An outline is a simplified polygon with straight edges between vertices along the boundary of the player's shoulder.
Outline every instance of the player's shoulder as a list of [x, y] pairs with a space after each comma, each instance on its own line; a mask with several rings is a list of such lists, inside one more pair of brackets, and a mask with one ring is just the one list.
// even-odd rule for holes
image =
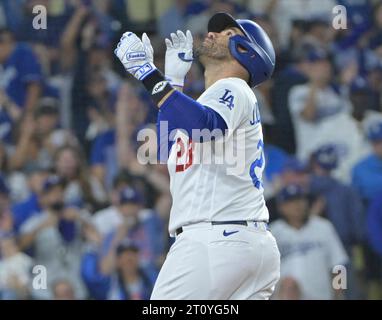
[[257, 101], [254, 93], [249, 86], [243, 79], [232, 77], [218, 80], [208, 88], [206, 90], [199, 98], [198, 101], [204, 102], [204, 100], [213, 100], [217, 99], [221, 103], [228, 103], [231, 101], [235, 103], [239, 101], [241, 106], [249, 105], [253, 101]]
[[237, 92], [248, 93], [253, 93], [252, 89], [249, 86], [247, 82], [240, 78], [234, 77], [227, 77], [229, 78], [224, 78], [219, 80], [214, 83], [215, 88], [228, 87], [232, 89], [237, 90]]
[[227, 90], [230, 93], [237, 95], [250, 95], [254, 94], [253, 92], [247, 83], [242, 79], [234, 77], [228, 77], [230, 78], [226, 78], [220, 79], [210, 86], [205, 92], [211, 93], [215, 92], [218, 93], [223, 92], [224, 94]]

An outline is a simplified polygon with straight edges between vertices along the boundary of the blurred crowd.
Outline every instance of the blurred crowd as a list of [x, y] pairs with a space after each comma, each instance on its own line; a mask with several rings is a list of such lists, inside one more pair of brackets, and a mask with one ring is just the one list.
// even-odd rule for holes
[[[264, 188], [271, 219], [271, 229], [278, 242], [281, 254], [281, 277], [274, 299], [382, 299], [382, 2], [378, 0], [93, 0], [0, 0], [0, 299], [148, 299], [163, 260], [173, 240], [168, 237], [167, 224], [171, 203], [166, 165], [141, 164], [137, 157], [137, 133], [144, 128], [155, 128], [156, 109], [140, 84], [128, 78], [113, 56], [113, 50], [122, 33], [128, 30], [138, 33], [147, 32], [154, 47], [154, 63], [163, 71], [165, 49], [164, 38], [177, 30], [191, 30], [195, 43], [204, 37], [209, 16], [221, 10], [239, 18], [252, 19], [261, 25], [271, 37], [277, 54], [276, 70], [271, 80], [254, 89], [259, 102], [265, 140], [265, 157]], [[186, 80], [184, 92], [196, 99], [204, 90], [203, 69], [195, 60]], [[47, 29], [33, 29], [35, 14], [32, 10], [37, 4], [47, 7]], [[333, 28], [333, 7], [343, 4], [347, 10], [346, 29]], [[346, 266], [346, 290], [333, 290], [332, 278], [338, 275], [332, 268], [339, 265]], [[46, 288], [36, 288], [34, 266], [44, 266], [47, 275]]]

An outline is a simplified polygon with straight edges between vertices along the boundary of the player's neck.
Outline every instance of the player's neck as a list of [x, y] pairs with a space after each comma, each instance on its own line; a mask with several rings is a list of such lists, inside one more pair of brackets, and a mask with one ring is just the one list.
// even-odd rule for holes
[[205, 77], [205, 89], [209, 88], [212, 85], [219, 80], [226, 78], [233, 77], [240, 78], [246, 81], [246, 77], [245, 73], [242, 74], [241, 70], [238, 70], [238, 68], [230, 63], [223, 63], [225, 62], [218, 64], [209, 64], [205, 69], [204, 75]]

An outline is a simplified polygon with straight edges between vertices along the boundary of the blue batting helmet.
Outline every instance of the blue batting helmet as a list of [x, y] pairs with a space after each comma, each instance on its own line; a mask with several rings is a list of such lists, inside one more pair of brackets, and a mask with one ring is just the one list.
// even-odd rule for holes
[[239, 19], [235, 20], [230, 14], [220, 12], [212, 16], [208, 24], [208, 32], [220, 32], [229, 27], [237, 27], [243, 32], [245, 36], [237, 35], [232, 36], [229, 40], [229, 48], [232, 55], [250, 74], [249, 84], [252, 88], [256, 86], [270, 78], [275, 68], [275, 52], [272, 44], [266, 32], [256, 23], [250, 20]]

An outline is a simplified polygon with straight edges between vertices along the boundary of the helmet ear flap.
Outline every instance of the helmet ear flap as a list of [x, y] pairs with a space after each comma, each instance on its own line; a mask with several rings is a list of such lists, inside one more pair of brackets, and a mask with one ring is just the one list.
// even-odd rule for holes
[[249, 82], [252, 87], [252, 76], [255, 72], [254, 63], [249, 63], [250, 61], [255, 59], [258, 55], [252, 43], [251, 43], [244, 37], [240, 35], [236, 35], [231, 37], [229, 41], [229, 47], [231, 54], [248, 72], [250, 76], [250, 80]]

